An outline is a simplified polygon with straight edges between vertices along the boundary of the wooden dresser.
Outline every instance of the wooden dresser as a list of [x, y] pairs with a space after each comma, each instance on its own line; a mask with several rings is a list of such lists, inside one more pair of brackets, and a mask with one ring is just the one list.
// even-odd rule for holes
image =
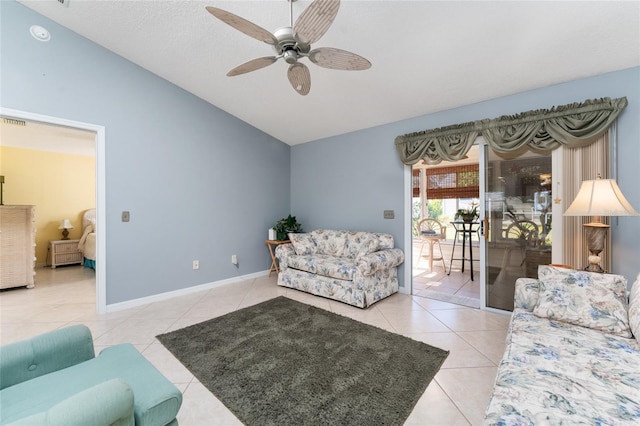
[[0, 289], [25, 286], [29, 288], [34, 287], [35, 265], [35, 235], [36, 231], [35, 220], [35, 206], [12, 206], [2, 205], [0, 209]]

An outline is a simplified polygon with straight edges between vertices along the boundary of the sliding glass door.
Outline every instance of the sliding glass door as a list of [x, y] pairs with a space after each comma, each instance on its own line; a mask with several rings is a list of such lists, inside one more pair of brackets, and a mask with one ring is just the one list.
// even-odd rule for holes
[[541, 264], [548, 264], [552, 262], [551, 254], [553, 242], [552, 187], [552, 163], [551, 154], [543, 155], [528, 151], [518, 156], [500, 157], [481, 142], [480, 146], [481, 176], [482, 231], [481, 256], [483, 260], [481, 268], [481, 282], [485, 284], [482, 293], [481, 304], [485, 307], [509, 311], [513, 310], [513, 299], [516, 279], [522, 277], [537, 277], [537, 267]]

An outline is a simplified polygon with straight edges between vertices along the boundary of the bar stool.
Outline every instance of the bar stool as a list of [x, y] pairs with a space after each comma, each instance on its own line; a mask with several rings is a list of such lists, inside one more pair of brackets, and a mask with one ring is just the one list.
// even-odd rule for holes
[[[422, 256], [425, 243], [429, 243], [429, 253], [428, 257], [429, 263], [429, 271], [433, 272], [433, 260], [442, 261], [445, 274], [447, 271], [445, 261], [442, 254], [442, 250], [440, 245], [440, 241], [446, 239], [446, 226], [442, 226], [440, 222], [434, 219], [427, 218], [420, 221], [417, 226], [417, 234], [422, 243], [422, 244], [418, 259], [418, 264]], [[437, 258], [434, 254], [434, 246], [437, 244], [440, 253]]]

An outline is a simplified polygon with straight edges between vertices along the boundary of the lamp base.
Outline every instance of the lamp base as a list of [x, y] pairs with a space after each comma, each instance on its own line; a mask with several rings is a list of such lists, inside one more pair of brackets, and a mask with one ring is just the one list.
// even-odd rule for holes
[[605, 273], [605, 271], [600, 265], [601, 258], [597, 254], [593, 254], [588, 257], [589, 262], [588, 266], [584, 268], [585, 271], [592, 272], [601, 273]]
[[65, 227], [62, 232], [62, 240], [68, 240], [69, 238], [69, 232]]
[[584, 226], [586, 233], [586, 237], [587, 247], [590, 253], [588, 259], [589, 265], [583, 269], [590, 272], [605, 273], [605, 270], [600, 266], [601, 260], [599, 254], [603, 251], [607, 232], [609, 225], [601, 223], [597, 217], [595, 222], [584, 224]]

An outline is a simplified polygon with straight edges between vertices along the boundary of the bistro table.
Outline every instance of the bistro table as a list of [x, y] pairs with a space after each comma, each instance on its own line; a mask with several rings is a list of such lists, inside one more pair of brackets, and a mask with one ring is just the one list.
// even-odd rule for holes
[[[452, 261], [457, 260], [462, 261], [462, 274], [465, 270], [465, 261], [470, 261], [470, 273], [471, 281], [474, 280], [473, 260], [472, 239], [472, 234], [478, 232], [479, 222], [475, 221], [471, 222], [463, 221], [454, 221], [450, 222], [456, 231], [454, 241], [448, 275], [452, 274], [451, 273]], [[460, 233], [462, 236], [462, 257], [458, 258], [454, 258], [456, 243]], [[469, 258], [465, 258], [465, 251], [467, 239], [468, 239], [469, 254]], [[480, 259], [476, 259], [477, 262]]]

